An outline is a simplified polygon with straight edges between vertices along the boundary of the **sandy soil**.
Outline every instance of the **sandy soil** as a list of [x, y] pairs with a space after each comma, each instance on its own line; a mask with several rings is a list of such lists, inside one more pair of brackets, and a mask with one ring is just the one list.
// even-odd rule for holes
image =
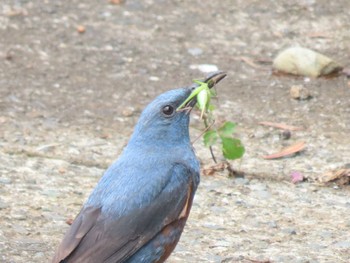
[[[168, 89], [185, 86], [207, 74], [196, 69], [196, 65], [212, 64], [227, 72], [228, 76], [218, 87], [217, 118], [238, 122], [237, 135], [246, 147], [246, 154], [241, 161], [232, 162], [233, 167], [245, 173], [245, 178], [229, 178], [225, 171], [209, 177], [203, 176], [186, 229], [178, 246], [168, 262], [350, 262], [350, 187], [333, 184], [322, 186], [315, 180], [325, 172], [350, 165], [350, 83], [346, 77], [310, 79], [302, 77], [278, 76], [271, 74], [271, 61], [280, 50], [290, 46], [301, 45], [326, 54], [345, 66], [349, 66], [350, 50], [350, 2], [346, 0], [244, 1], [138, 1], [128, 0], [122, 5], [113, 5], [106, 1], [59, 1], [1, 0], [0, 8], [0, 262], [48, 262], [67, 227], [66, 220], [74, 217], [105, 169], [118, 155], [129, 136], [142, 108], [158, 94]], [[300, 141], [306, 141], [306, 150], [292, 157], [276, 160], [265, 160], [261, 157]], [[301, 131], [292, 132], [290, 139], [285, 140], [278, 129], [257, 125], [262, 121], [278, 122], [303, 127]], [[302, 85], [310, 91], [313, 99], [301, 101], [291, 99], [289, 92], [291, 85]], [[210, 155], [199, 140], [194, 146], [203, 164], [211, 164]], [[199, 135], [203, 127], [195, 114], [190, 129], [193, 138]], [[302, 173], [308, 180], [299, 184], [292, 184], [290, 174], [294, 171]]]

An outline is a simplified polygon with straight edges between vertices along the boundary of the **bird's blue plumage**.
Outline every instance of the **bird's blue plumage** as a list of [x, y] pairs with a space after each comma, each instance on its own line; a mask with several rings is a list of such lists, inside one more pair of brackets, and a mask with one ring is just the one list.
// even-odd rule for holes
[[189, 113], [184, 111], [173, 111], [192, 93], [189, 88], [173, 90], [163, 93], [147, 106], [141, 115], [133, 134], [118, 160], [109, 167], [90, 196], [65, 237], [55, 257], [53, 262], [140, 262], [144, 263], [153, 262], [163, 262], [174, 248], [179, 239], [190, 210], [194, 194], [199, 183], [199, 163], [192, 149], [189, 136]]
[[143, 112], [136, 126], [133, 134], [128, 144], [117, 161], [107, 170], [97, 186], [88, 200], [85, 206], [102, 204], [103, 211], [107, 210], [115, 215], [127, 213], [136, 207], [144, 206], [151, 202], [158, 193], [169, 183], [171, 175], [166, 176], [176, 162], [185, 164], [199, 174], [199, 165], [197, 159], [194, 154], [190, 142], [188, 127], [189, 121], [189, 115], [184, 113], [180, 113], [173, 119], [162, 118], [160, 110], [164, 104], [174, 103], [177, 106], [182, 99], [187, 97], [188, 90], [184, 89], [179, 90], [171, 90], [159, 96], [150, 104], [146, 108]]

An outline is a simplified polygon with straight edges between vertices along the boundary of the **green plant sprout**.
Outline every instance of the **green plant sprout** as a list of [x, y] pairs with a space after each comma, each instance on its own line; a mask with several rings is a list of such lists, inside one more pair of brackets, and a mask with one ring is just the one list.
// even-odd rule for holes
[[212, 146], [218, 143], [221, 145], [221, 150], [223, 155], [226, 160], [232, 160], [241, 158], [245, 152], [245, 148], [239, 139], [233, 137], [234, 132], [236, 124], [232, 122], [228, 121], [225, 122], [218, 128], [213, 125], [215, 122], [213, 114], [214, 107], [211, 103], [211, 98], [216, 95], [214, 91], [210, 89], [208, 83], [199, 81], [200, 80], [194, 80], [195, 83], [199, 85], [190, 95], [178, 108], [179, 109], [183, 108], [189, 101], [196, 97], [197, 101], [196, 107], [201, 111], [200, 119], [203, 119], [204, 124], [206, 129], [203, 135], [204, 145], [209, 148], [213, 159], [216, 164], [216, 159], [213, 153]]

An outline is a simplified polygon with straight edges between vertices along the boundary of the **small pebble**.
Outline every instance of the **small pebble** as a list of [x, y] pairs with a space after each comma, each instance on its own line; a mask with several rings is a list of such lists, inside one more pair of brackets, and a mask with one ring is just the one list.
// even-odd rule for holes
[[59, 173], [62, 174], [66, 173], [67, 171], [64, 167], [60, 167], [58, 170]]
[[126, 108], [124, 109], [123, 109], [122, 113], [123, 117], [129, 117], [133, 116], [134, 112], [134, 109], [132, 108]]
[[342, 249], [350, 249], [350, 241], [340, 241], [336, 243], [335, 242], [334, 247]]
[[9, 178], [0, 178], [0, 184], [11, 184], [12, 182], [13, 181]]
[[244, 178], [235, 178], [234, 181], [235, 184], [240, 185], [245, 185], [249, 184], [249, 180]]
[[77, 32], [81, 34], [84, 33], [85, 33], [86, 29], [84, 26], [80, 25], [78, 25], [77, 28]]
[[300, 85], [295, 85], [290, 88], [290, 94], [291, 98], [299, 100], [307, 100], [311, 98], [311, 94], [310, 94], [309, 90], [304, 87]]
[[268, 221], [268, 226], [271, 228], [277, 228], [278, 227], [276, 222], [274, 221], [270, 221], [269, 223]]
[[220, 225], [211, 223], [207, 223], [202, 226], [204, 227], [212, 230], [216, 230], [220, 229]]
[[289, 130], [283, 130], [280, 135], [282, 136], [280, 137], [284, 140], [287, 140], [291, 138], [291, 131]]
[[35, 252], [33, 259], [40, 260], [37, 262], [42, 261], [43, 261], [43, 260], [45, 256], [46, 255], [42, 252], [37, 252], [36, 254]]
[[0, 210], [3, 209], [7, 208], [8, 207], [10, 206], [6, 203], [0, 200]]
[[282, 230], [284, 231], [282, 232], [292, 235], [296, 235], [297, 233], [295, 229], [291, 228], [287, 228]]
[[71, 147], [68, 149], [68, 153], [72, 155], [80, 155], [80, 151], [78, 149]]
[[154, 76], [150, 76], [149, 79], [151, 81], [156, 81], [154, 82], [159, 81], [159, 77]]
[[54, 150], [57, 145], [58, 144], [52, 144], [48, 145], [45, 145], [37, 147], [36, 150], [37, 151], [46, 153], [51, 152]]
[[198, 56], [202, 54], [203, 54], [203, 50], [199, 48], [190, 48], [186, 51], [189, 51], [187, 52], [193, 56]]
[[15, 232], [22, 235], [26, 235], [28, 234], [28, 230], [22, 226], [21, 225], [13, 224], [12, 227]]
[[119, 5], [125, 2], [127, 0], [109, 0], [110, 3], [114, 5]]
[[218, 67], [216, 65], [210, 64], [201, 64], [197, 65], [190, 65], [190, 69], [196, 69], [204, 73], [208, 73], [218, 71]]
[[12, 218], [13, 219], [23, 221], [21, 220], [26, 220], [27, 218], [25, 214], [15, 214], [11, 216]]
[[51, 197], [55, 197], [59, 196], [59, 192], [55, 190], [47, 189], [44, 190], [40, 192], [42, 193], [40, 194]]
[[262, 199], [268, 199], [272, 196], [271, 195], [268, 191], [262, 190], [264, 191], [258, 191], [254, 192], [254, 194], [257, 198]]
[[267, 188], [266, 184], [262, 183], [258, 183], [252, 182], [249, 186], [249, 188], [253, 191], [263, 191], [267, 189]]

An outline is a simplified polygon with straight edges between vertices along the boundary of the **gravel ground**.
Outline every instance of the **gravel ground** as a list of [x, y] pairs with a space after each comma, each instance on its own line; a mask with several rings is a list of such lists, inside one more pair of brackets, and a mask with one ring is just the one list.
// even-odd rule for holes
[[[74, 217], [104, 171], [118, 155], [127, 141], [142, 108], [158, 94], [166, 90], [187, 85], [207, 74], [198, 70], [198, 65], [212, 64], [228, 72], [228, 77], [218, 86], [217, 118], [238, 122], [236, 137], [242, 139], [247, 152], [241, 161], [231, 162], [234, 168], [244, 173], [245, 177], [229, 177], [225, 171], [202, 177], [187, 226], [179, 244], [167, 262], [350, 262], [350, 187], [334, 184], [322, 185], [316, 180], [324, 173], [350, 165], [350, 81], [344, 76], [317, 79], [276, 75], [271, 73], [271, 61], [279, 51], [289, 46], [302, 45], [327, 55], [348, 68], [350, 55], [349, 17], [350, 2], [345, 0], [331, 2], [322, 0], [270, 1], [183, 1], [128, 1], [118, 6], [106, 1], [58, 1], [2, 0], [0, 7], [0, 262], [49, 262], [68, 225], [66, 221]], [[276, 160], [264, 160], [261, 156], [276, 152], [299, 141], [306, 142], [306, 149], [293, 157]], [[258, 125], [262, 121], [278, 122], [303, 127], [301, 131], [292, 132], [290, 139], [284, 139], [279, 130]], [[292, 85], [302, 85], [313, 95], [310, 100], [295, 100], [290, 97], [289, 91]], [[199, 140], [194, 146], [203, 165], [213, 164], [207, 150]], [[195, 113], [191, 125], [192, 138], [198, 136], [203, 128]], [[294, 171], [301, 173], [307, 180], [298, 184], [291, 183], [290, 174]]]

